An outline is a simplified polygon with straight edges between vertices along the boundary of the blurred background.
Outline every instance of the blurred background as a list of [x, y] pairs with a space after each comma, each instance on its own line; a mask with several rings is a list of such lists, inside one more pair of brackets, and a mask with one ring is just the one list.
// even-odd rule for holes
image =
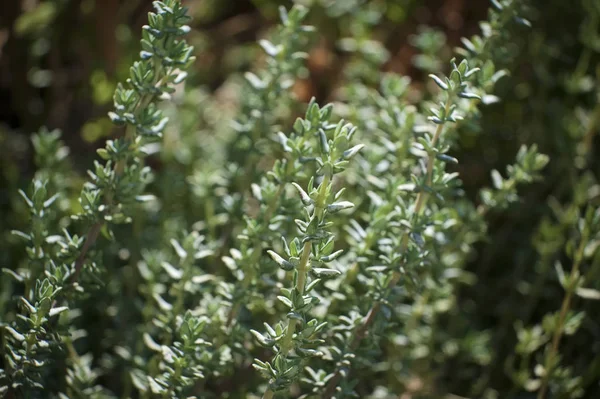
[[[61, 129], [69, 145], [78, 153], [87, 152], [93, 143], [111, 134], [110, 124], [104, 117], [112, 104], [112, 93], [116, 82], [123, 80], [132, 59], [137, 53], [139, 34], [151, 8], [151, 1], [135, 0], [122, 1], [116, 0], [10, 0], [0, 4], [0, 120], [4, 137], [9, 135], [15, 140], [24, 142], [9, 152], [20, 164], [20, 171], [27, 172], [27, 136], [42, 126]], [[194, 29], [189, 39], [196, 48], [197, 60], [191, 85], [204, 87], [211, 92], [218, 92], [230, 75], [248, 70], [261, 53], [255, 44], [279, 18], [278, 5], [291, 5], [291, 1], [249, 0], [187, 0], [186, 4], [191, 10]], [[412, 37], [423, 24], [437, 28], [446, 39], [437, 50], [450, 54], [451, 48], [459, 43], [460, 38], [479, 31], [478, 22], [486, 17], [489, 4], [484, 1], [450, 0], [427, 0], [371, 1], [385, 8], [385, 15], [376, 28], [376, 37], [387, 49], [385, 69], [418, 78], [422, 78], [422, 72], [414, 66], [413, 60], [419, 49]], [[309, 59], [310, 75], [294, 88], [300, 99], [306, 101], [313, 95], [320, 101], [331, 99], [346, 59], [338, 40], [350, 33], [344, 23], [363, 0], [327, 1], [317, 6], [309, 22], [318, 26], [318, 38]], [[337, 15], [342, 16], [337, 23], [323, 23], [325, 18], [334, 19]]]
[[[512, 43], [511, 76], [501, 81], [497, 94], [503, 101], [483, 108], [479, 130], [464, 129], [457, 156], [461, 161], [459, 169], [467, 191], [474, 197], [479, 187], [490, 184], [490, 171], [512, 163], [521, 143], [536, 143], [551, 159], [544, 180], [524, 189], [524, 199], [501, 214], [490, 215], [490, 242], [482, 243], [470, 269], [479, 283], [462, 287], [459, 298], [473, 328], [489, 331], [489, 355], [485, 360], [485, 383], [502, 387], [512, 377], [510, 363], [516, 342], [515, 319], [529, 325], [560, 306], [562, 292], [553, 269], [554, 260], [561, 259], [573, 220], [572, 211], [588, 203], [598, 204], [599, 148], [597, 134], [600, 117], [598, 98], [600, 35], [600, 6], [598, 1], [530, 0], [529, 15], [533, 27], [519, 35], [519, 40]], [[146, 0], [4, 0], [0, 4], [0, 236], [24, 223], [15, 201], [16, 189], [27, 187], [35, 170], [30, 136], [42, 127], [62, 130], [74, 167], [83, 173], [92, 163], [95, 148], [116, 133], [106, 115], [112, 106], [112, 94], [117, 82], [124, 81], [133, 58], [137, 58], [140, 29], [152, 4]], [[491, 4], [481, 0], [309, 0], [296, 3], [313, 4], [308, 23], [317, 27], [306, 76], [292, 88], [302, 103], [315, 96], [320, 103], [337, 99], [341, 73], [351, 58], [346, 38], [364, 35], [365, 24], [355, 24], [356, 19], [369, 19], [368, 9], [378, 15], [369, 27], [371, 40], [362, 50], [385, 70], [410, 76], [417, 97], [428, 73], [443, 70], [462, 38], [477, 34]], [[291, 6], [291, 1], [259, 0], [187, 0], [193, 19], [189, 42], [195, 46], [197, 59], [187, 85], [195, 90], [197, 113], [208, 119], [224, 119], [237, 105], [233, 82], [260, 61], [261, 50], [255, 43], [279, 20], [278, 5]], [[600, 370], [600, 309], [596, 300], [578, 304], [587, 314], [585, 324], [563, 349], [563, 355], [584, 377], [590, 398], [600, 397], [597, 381]], [[13, 264], [18, 256], [1, 243], [0, 266]], [[467, 364], [464, 377], [452, 369], [450, 385], [466, 384], [470, 380]], [[598, 290], [600, 278], [597, 258], [590, 279]], [[217, 115], [205, 115], [204, 98], [212, 98], [210, 111]], [[213, 122], [212, 128], [229, 129]]]

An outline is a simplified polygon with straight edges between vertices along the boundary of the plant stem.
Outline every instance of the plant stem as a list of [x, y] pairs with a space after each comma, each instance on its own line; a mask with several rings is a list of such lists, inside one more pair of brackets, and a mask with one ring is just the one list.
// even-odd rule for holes
[[[375, 319], [381, 308], [381, 302], [377, 301], [368, 312], [363, 322], [356, 330], [353, 338], [349, 346], [350, 351], [355, 351], [358, 347], [360, 343], [365, 337], [371, 325], [374, 323]], [[342, 369], [338, 368], [333, 376], [327, 384], [322, 398], [327, 399], [332, 397], [342, 377]], [[423, 189], [418, 194], [413, 213], [413, 218], [417, 218], [426, 204], [427, 194]], [[427, 165], [427, 185], [431, 184], [435, 159], [434, 155], [429, 153]], [[387, 287], [388, 290], [392, 290], [400, 280], [402, 276], [400, 272], [394, 271], [391, 279]], [[431, 143], [434, 147], [443, 132], [443, 124], [438, 124]], [[402, 239], [400, 247], [400, 252], [405, 252], [408, 247], [408, 236], [406, 233]], [[444, 112], [446, 116], [450, 109], [451, 103], [451, 96], [449, 95], [445, 104], [445, 108]]]
[[[421, 190], [418, 195], [413, 215], [416, 217], [418, 217], [425, 204], [427, 200], [427, 193], [423, 190]], [[426, 176], [427, 185], [431, 186], [433, 174], [433, 168], [435, 160], [433, 154], [429, 154], [428, 158]], [[435, 132], [431, 142], [433, 148], [442, 134], [444, 124], [438, 124]], [[449, 94], [445, 106], [444, 112], [446, 115], [449, 111], [451, 104], [451, 97]]]
[[173, 320], [175, 320], [177, 315], [181, 314], [184, 305], [185, 297], [185, 285], [188, 280], [189, 282], [191, 278], [191, 274], [193, 263], [193, 258], [188, 256], [188, 258], [183, 260], [182, 265], [183, 271], [183, 275], [180, 281], [174, 287], [176, 291], [175, 296], [176, 299], [173, 308]]
[[[71, 282], [73, 283], [77, 282], [85, 261], [87, 253], [97, 240], [100, 231], [105, 222], [101, 220], [93, 224], [88, 233], [80, 254], [75, 263], [75, 270], [71, 278]], [[141, 95], [135, 109], [135, 115], [140, 110], [146, 107], [151, 103], [155, 96], [153, 95]], [[118, 177], [122, 175], [126, 166], [126, 159], [121, 159], [115, 164], [114, 169], [115, 177]], [[135, 126], [130, 124], [126, 126], [125, 139], [131, 142], [135, 137]], [[155, 82], [155, 86], [160, 86], [164, 79], [159, 79]], [[110, 205], [112, 201], [112, 192], [111, 195], [107, 199]]]
[[570, 276], [568, 285], [565, 296], [563, 300], [557, 325], [553, 335], [552, 344], [550, 351], [547, 356], [544, 367], [544, 374], [539, 392], [537, 398], [540, 399], [544, 399], [548, 386], [550, 374], [550, 369], [553, 368], [553, 362], [558, 352], [560, 341], [563, 334], [564, 326], [567, 314], [570, 308], [574, 291], [576, 287], [576, 282], [582, 259], [583, 261], [583, 254], [587, 241], [583, 236], [575, 256], [574, 263]]
[[319, 222], [320, 222], [323, 217], [324, 212], [327, 199], [327, 192], [331, 179], [331, 174], [325, 174], [320, 186], [318, 195], [315, 206], [315, 214]]
[[[309, 268], [309, 262], [312, 249], [312, 244], [310, 240], [306, 240], [303, 245], [302, 254], [297, 269], [297, 275], [295, 288], [301, 296], [304, 294]], [[319, 187], [319, 190], [314, 208], [314, 216], [320, 221], [323, 217], [327, 196], [328, 189], [331, 181], [331, 174], [326, 173]], [[285, 336], [283, 337], [278, 356], [286, 356], [293, 347], [293, 337], [296, 331], [297, 323], [297, 319], [288, 319], [288, 323]], [[263, 399], [268, 399], [273, 397], [273, 392], [269, 387], [263, 396]]]
[[[302, 254], [297, 271], [298, 275], [295, 288], [302, 295], [304, 292], [308, 270], [308, 263], [311, 252], [311, 242], [307, 240], [304, 244]], [[297, 320], [293, 319], [289, 319], [286, 331], [286, 334], [282, 340], [282, 342], [278, 356], [286, 356], [292, 348], [293, 335], [295, 334]], [[272, 390], [268, 388], [263, 395], [263, 399], [269, 399], [273, 398], [274, 394]]]
[[[262, 222], [268, 224], [271, 217], [275, 211], [280, 198], [283, 194], [285, 185], [281, 184], [268, 206], [262, 218]], [[262, 249], [261, 242], [256, 239], [253, 246], [255, 249], [249, 261], [250, 271], [259, 260], [262, 253]], [[226, 327], [229, 328], [237, 316], [241, 306], [241, 302], [237, 301], [232, 307], [226, 322]], [[252, 278], [246, 276], [242, 282], [243, 290], [246, 290], [250, 285]]]
[[80, 254], [75, 263], [75, 270], [72, 276], [71, 280], [73, 283], [77, 282], [85, 261], [86, 256], [88, 251], [95, 242], [102, 227], [104, 223], [100, 222], [96, 222], [90, 229], [88, 233]]
[[[311, 252], [311, 241], [306, 241], [303, 246], [302, 255], [297, 270], [297, 275], [296, 290], [302, 295], [304, 292], [308, 270], [307, 266]], [[297, 320], [293, 319], [289, 319], [286, 334], [283, 338], [280, 353], [283, 356], [287, 355], [292, 347], [293, 336], [295, 332], [297, 324]]]
[[587, 130], [586, 134], [585, 134], [583, 142], [585, 154], [586, 158], [592, 151], [594, 136], [597, 132], [597, 128], [600, 121], [600, 103], [594, 109], [592, 118]]

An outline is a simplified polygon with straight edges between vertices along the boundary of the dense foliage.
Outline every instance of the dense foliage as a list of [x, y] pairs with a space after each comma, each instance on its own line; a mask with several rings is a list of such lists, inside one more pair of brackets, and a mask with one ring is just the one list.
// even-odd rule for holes
[[[106, 69], [89, 74], [95, 110], [113, 100], [108, 117], [91, 116], [81, 124], [81, 138], [101, 143], [92, 162], [69, 148], [66, 141], [85, 152], [87, 147], [55, 130], [57, 110], [34, 98], [60, 79], [44, 66], [54, 58], [48, 38], [69, 8], [69, 0], [45, 0], [14, 19], [6, 51], [27, 53], [28, 85], [15, 87], [15, 112], [29, 129], [28, 112], [35, 114], [41, 127], [31, 136], [33, 173], [19, 154], [18, 126], [0, 130], [1, 202], [0, 393], [8, 398], [334, 398], [594, 398], [600, 395], [600, 208], [598, 133], [600, 118], [597, 60], [600, 49], [600, 4], [593, 0], [570, 6], [560, 1], [493, 0], [477, 32], [455, 41], [436, 27], [419, 26], [410, 36], [410, 73], [393, 72], [396, 27], [424, 10], [411, 1], [299, 1], [279, 7], [272, 1], [257, 1], [257, 9], [278, 20], [254, 45], [212, 50], [210, 28], [195, 25], [191, 13], [206, 23], [229, 2], [207, 2], [155, 1], [138, 39], [101, 12], [102, 4], [82, 1], [81, 10], [94, 9], [119, 36], [128, 52], [117, 62], [105, 46]], [[202, 64], [217, 53], [222, 59], [223, 70]], [[333, 63], [333, 73], [318, 79], [323, 63]], [[33, 112], [36, 104], [56, 112]]]

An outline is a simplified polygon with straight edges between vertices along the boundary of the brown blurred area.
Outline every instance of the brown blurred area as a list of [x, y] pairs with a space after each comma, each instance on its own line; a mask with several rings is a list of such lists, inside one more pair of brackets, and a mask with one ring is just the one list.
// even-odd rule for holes
[[65, 130], [67, 136], [74, 133], [86, 118], [94, 114], [94, 106], [86, 92], [90, 75], [95, 67], [100, 67], [109, 78], [114, 77], [120, 51], [116, 33], [119, 23], [139, 27], [143, 22], [146, 11], [150, 9], [149, 1], [137, 1], [104, 0], [90, 3], [82, 0], [54, 1], [15, 0], [3, 2], [0, 7], [0, 100], [2, 104], [0, 111], [0, 121], [11, 127], [28, 133], [42, 125]]
[[[113, 83], [125, 79], [126, 71], [123, 67], [136, 53], [140, 29], [152, 4], [146, 0], [8, 0], [0, 3], [0, 125], [16, 133], [28, 136], [42, 126], [61, 129], [68, 144], [85, 151], [86, 143], [81, 138], [83, 125], [91, 119], [102, 117], [110, 107], [110, 99], [104, 95], [99, 102], [93, 86], [99, 80]], [[276, 5], [290, 6], [292, 2], [261, 0], [187, 0], [186, 4], [195, 17], [193, 22], [194, 36], [200, 44], [197, 48], [197, 67], [200, 73], [196, 83], [216, 90], [228, 75], [250, 67], [249, 63], [230, 61], [233, 49], [243, 45], [250, 45], [277, 21]], [[419, 77], [410, 63], [415, 51], [407, 39], [424, 23], [445, 30], [449, 45], [456, 45], [461, 37], [478, 31], [477, 22], [486, 17], [487, 3], [462, 0], [429, 0], [425, 2], [405, 0], [386, 1], [406, 15], [400, 22], [385, 21], [378, 35], [392, 56], [384, 69]], [[334, 27], [326, 32], [319, 32], [320, 39], [309, 56], [310, 78], [296, 84], [296, 92], [303, 101], [315, 96], [319, 99], [329, 99], [345, 60], [335, 47], [340, 31]]]

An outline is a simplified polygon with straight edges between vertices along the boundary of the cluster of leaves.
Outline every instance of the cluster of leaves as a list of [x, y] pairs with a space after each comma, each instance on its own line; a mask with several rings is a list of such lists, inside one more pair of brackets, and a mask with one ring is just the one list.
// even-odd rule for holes
[[[26, 259], [2, 270], [12, 281], [10, 298], [2, 300], [2, 362], [0, 391], [12, 397], [110, 398], [255, 397], [443, 397], [448, 393], [486, 398], [507, 397], [522, 390], [537, 391], [538, 397], [582, 397], [598, 377], [598, 361], [582, 376], [581, 365], [562, 355], [566, 338], [581, 333], [594, 308], [577, 309], [575, 299], [598, 300], [597, 273], [600, 214], [592, 202], [599, 192], [594, 173], [583, 173], [592, 163], [593, 135], [599, 122], [597, 107], [584, 111], [587, 131], [573, 147], [569, 174], [576, 182], [572, 204], [564, 207], [550, 201], [553, 216], [542, 223], [534, 240], [536, 281], [518, 286], [534, 304], [523, 309], [530, 315], [502, 319], [504, 324], [516, 324], [516, 347], [505, 357], [497, 350], [499, 335], [485, 329], [468, 296], [478, 294], [491, 263], [482, 254], [494, 239], [494, 218], [524, 205], [527, 185], [540, 183], [553, 164], [529, 140], [520, 140], [515, 160], [503, 174], [493, 169], [490, 188], [481, 183], [469, 194], [461, 153], [464, 137], [487, 137], [484, 106], [501, 102], [502, 87], [519, 51], [518, 37], [530, 29], [524, 0], [493, 0], [487, 21], [481, 22], [481, 34], [464, 40], [452, 60], [443, 33], [426, 27], [410, 40], [420, 52], [412, 62], [430, 76], [417, 96], [410, 77], [380, 71], [391, 54], [375, 38], [378, 24], [390, 13], [383, 1], [318, 2], [329, 17], [341, 21], [339, 47], [349, 55], [334, 102], [321, 107], [314, 98], [304, 107], [295, 97], [292, 88], [309, 71], [304, 64], [315, 28], [306, 25], [312, 9], [299, 5], [279, 11], [280, 25], [258, 43], [263, 55], [254, 71], [227, 82], [236, 94], [234, 111], [203, 89], [180, 89], [195, 56], [183, 36], [190, 32], [187, 10], [179, 0], [156, 1], [142, 32], [140, 59], [132, 64], [126, 84], [116, 86], [110, 120], [125, 131], [121, 138], [107, 141], [86, 180], [76, 176], [58, 132], [43, 131], [33, 139], [38, 171], [29, 193], [21, 192], [21, 206], [30, 216], [29, 228], [13, 234], [24, 243]], [[536, 301], [542, 301], [554, 264], [561, 301], [536, 323]], [[587, 62], [597, 47], [589, 37], [598, 25], [597, 8], [589, 1], [589, 16], [582, 28]], [[586, 64], [563, 85], [577, 92], [591, 86]], [[495, 383], [498, 364], [513, 382], [508, 388]]]
[[[581, 367], [583, 360], [573, 359], [565, 348], [571, 340], [581, 337], [594, 314], [594, 302], [600, 300], [600, 291], [594, 277], [598, 268], [599, 218], [597, 203], [598, 193], [597, 178], [592, 171], [593, 137], [596, 133], [598, 121], [595, 117], [598, 107], [595, 101], [592, 106], [582, 103], [578, 112], [586, 121], [584, 125], [575, 127], [571, 136], [570, 149], [562, 155], [569, 161], [569, 179], [560, 178], [564, 183], [557, 186], [548, 202], [549, 213], [536, 228], [533, 242], [536, 255], [535, 275], [531, 281], [524, 281], [529, 297], [525, 317], [514, 322], [517, 338], [514, 353], [507, 358], [506, 370], [516, 384], [529, 392], [537, 393], [538, 398], [555, 397], [584, 397], [597, 374], [597, 367]], [[561, 80], [560, 84], [568, 94], [591, 92], [597, 98], [597, 77], [588, 74], [588, 63], [592, 52], [597, 51], [594, 41], [597, 34], [599, 9], [590, 3], [585, 3], [582, 8], [587, 12], [579, 33], [582, 49], [574, 74]], [[560, 290], [556, 295], [559, 299], [554, 308], [548, 307], [545, 314], [536, 319], [533, 309], [537, 302], [543, 298], [544, 292], [552, 283], [557, 284]], [[565, 188], [569, 193], [569, 202], [561, 204], [556, 198]], [[563, 165], [560, 175], [566, 172]]]
[[329, 216], [354, 206], [351, 202], [339, 200], [343, 190], [333, 193], [333, 177], [344, 171], [352, 157], [358, 153], [363, 145], [350, 146], [351, 139], [357, 128], [340, 120], [336, 125], [329, 122], [333, 108], [330, 104], [321, 110], [315, 102], [309, 106], [305, 119], [298, 119], [295, 124], [295, 134], [288, 138], [283, 137], [286, 147], [298, 156], [298, 161], [309, 160], [318, 163], [317, 176], [323, 176], [317, 187], [312, 176], [305, 191], [298, 183], [292, 182], [305, 208], [304, 220], [294, 219], [300, 235], [292, 240], [283, 239], [285, 258], [273, 251], [268, 251], [271, 257], [283, 270], [293, 270], [292, 288], [282, 289], [282, 295], [277, 297], [288, 309], [287, 322], [281, 322], [273, 327], [265, 323], [268, 333], [264, 335], [254, 330], [252, 332], [261, 344], [268, 347], [275, 346], [275, 357], [271, 363], [255, 360], [255, 367], [269, 378], [269, 389], [264, 397], [272, 397], [273, 392], [288, 390], [291, 384], [298, 378], [307, 358], [323, 355], [313, 347], [321, 342], [318, 338], [325, 326], [323, 322], [311, 316], [311, 311], [320, 301], [319, 297], [311, 293], [323, 279], [339, 276], [340, 272], [326, 266], [341, 255], [341, 250], [334, 252], [334, 237], [330, 229], [333, 224]]
[[[2, 376], [7, 381], [6, 388], [28, 396], [39, 390], [52, 390], [40, 379], [55, 367], [45, 359], [48, 351], [64, 347], [70, 339], [65, 330], [70, 321], [54, 321], [64, 311], [76, 312], [76, 306], [69, 306], [84, 294], [101, 284], [102, 262], [100, 254], [88, 254], [100, 234], [112, 237], [110, 225], [130, 222], [129, 210], [136, 202], [146, 200], [141, 194], [151, 177], [150, 168], [143, 166], [144, 146], [160, 138], [167, 120], [157, 105], [158, 98], [167, 98], [174, 90], [173, 85], [183, 81], [187, 74], [179, 69], [184, 69], [193, 61], [192, 50], [180, 37], [188, 32], [186, 10], [178, 1], [155, 2], [156, 13], [149, 13], [149, 24], [144, 27], [140, 60], [132, 65], [126, 87], [119, 85], [114, 96], [115, 111], [108, 114], [115, 125], [127, 125], [125, 137], [107, 143], [98, 153], [106, 163], [95, 162], [95, 169], [89, 172], [90, 180], [84, 185], [79, 198], [80, 211], [70, 215], [70, 219], [87, 233], [81, 236], [70, 234], [65, 228], [63, 234], [52, 234], [60, 231], [53, 209], [57, 198], [68, 193], [56, 183], [52, 185], [58, 192], [49, 198], [46, 181], [35, 180], [30, 195], [21, 194], [31, 214], [31, 229], [27, 232], [14, 232], [26, 241], [30, 261], [22, 272], [5, 271], [23, 285], [24, 293], [20, 300], [23, 311], [12, 324], [3, 327], [8, 336], [5, 342], [6, 366]], [[53, 134], [41, 134], [34, 141], [41, 163], [46, 159], [47, 172], [60, 172], [61, 161], [66, 154]], [[66, 384], [76, 382], [72, 374]], [[51, 150], [58, 150], [53, 156]]]

